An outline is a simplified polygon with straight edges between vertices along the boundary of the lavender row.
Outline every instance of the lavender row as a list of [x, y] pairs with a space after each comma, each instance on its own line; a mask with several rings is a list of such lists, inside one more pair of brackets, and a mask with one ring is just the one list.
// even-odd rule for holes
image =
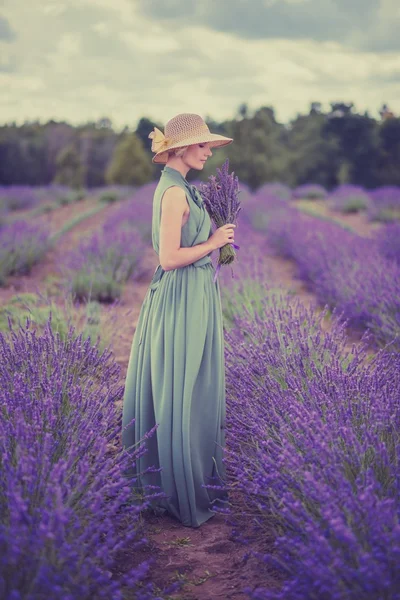
[[75, 190], [63, 185], [55, 184], [43, 187], [21, 186], [16, 185], [12, 186], [0, 186], [0, 212], [3, 216], [9, 212], [21, 210], [27, 210], [32, 209], [42, 204], [51, 203], [57, 205], [69, 204], [83, 199], [88, 196], [97, 197], [102, 201], [109, 202], [115, 201], [126, 197], [132, 193], [134, 189], [132, 186], [113, 185], [100, 188], [83, 189]]
[[38, 187], [13, 185], [14, 186], [0, 186], [0, 207], [6, 211], [11, 211], [32, 209], [42, 202], [52, 201], [56, 202], [71, 193], [71, 189], [66, 186], [58, 185], [52, 185], [45, 187]]
[[139, 518], [153, 494], [140, 499], [133, 496], [127, 476], [133, 463], [145, 449], [143, 443], [131, 453], [120, 449], [121, 416], [116, 409], [116, 402], [122, 398], [123, 388], [119, 385], [120, 369], [107, 350], [101, 354], [90, 340], [82, 341], [82, 336], [75, 337], [72, 328], [64, 341], [52, 333], [50, 321], [43, 335], [38, 337], [28, 326], [6, 336], [0, 333], [0, 466], [0, 597], [6, 599], [67, 598], [71, 600], [124, 599], [127, 591], [139, 600], [155, 599], [152, 583], [147, 581], [152, 560], [140, 562], [133, 551], [145, 544]]
[[[400, 531], [399, 527], [400, 493], [399, 467], [400, 457], [400, 407], [398, 393], [400, 386], [400, 354], [380, 351], [371, 362], [366, 349], [367, 341], [349, 352], [346, 348], [345, 324], [333, 315], [331, 332], [323, 334], [321, 325], [324, 317], [282, 294], [267, 289], [264, 281], [259, 282], [258, 292], [253, 277], [246, 278], [243, 268], [229, 298], [229, 309], [233, 322], [226, 335], [227, 395], [227, 483], [231, 501], [229, 512], [236, 537], [247, 546], [247, 555], [255, 557], [262, 584], [255, 588], [248, 585], [243, 589], [253, 600], [344, 600], [374, 600], [378, 598], [400, 599]], [[248, 292], [248, 284], [253, 286], [254, 295]]]
[[[258, 204], [250, 208], [252, 219], [267, 232], [268, 243], [279, 255], [294, 260], [297, 266], [298, 275], [313, 291], [321, 303], [340, 309], [350, 325], [356, 328], [370, 329], [377, 344], [382, 345], [393, 341], [393, 347], [400, 351], [400, 267], [392, 255], [397, 252], [385, 239], [384, 231], [379, 233], [377, 239], [369, 239], [363, 238], [333, 223], [304, 215], [299, 211], [272, 198], [264, 197], [262, 206]], [[392, 239], [397, 235], [398, 229], [397, 224], [391, 233]], [[260, 214], [264, 214], [262, 223]]]
[[30, 273], [33, 265], [40, 261], [48, 249], [50, 244], [50, 237], [49, 232], [45, 225], [30, 223], [26, 221], [19, 220], [0, 228], [0, 286], [6, 285], [7, 277], [11, 275], [25, 275]]
[[132, 280], [136, 281], [143, 277], [147, 271], [145, 264], [145, 252], [151, 241], [152, 196], [154, 192], [155, 184], [148, 184], [120, 203], [107, 219], [100, 230], [96, 231], [87, 238], [82, 240], [77, 247], [69, 251], [63, 258], [63, 264], [59, 266], [60, 273], [68, 284], [68, 289], [78, 301], [96, 300], [102, 302], [112, 302], [120, 297], [125, 283]]
[[[75, 293], [78, 299], [89, 298], [110, 301], [120, 296], [122, 283], [128, 280], [133, 275], [137, 278], [141, 276], [144, 245], [151, 236], [151, 205], [148, 201], [150, 191], [145, 188], [136, 197], [131, 188], [120, 186], [111, 186], [99, 196], [99, 201], [110, 202], [124, 199], [132, 194], [132, 199], [122, 204], [120, 209], [104, 224], [104, 232], [97, 232], [88, 240], [83, 240], [77, 248], [64, 255], [63, 263], [58, 265], [60, 273], [68, 283], [68, 288]], [[21, 219], [8, 223], [4, 220], [0, 225], [0, 286], [6, 285], [8, 275], [26, 275], [30, 273], [33, 265], [41, 260], [50, 246], [50, 234], [47, 226], [39, 222], [33, 223]]]

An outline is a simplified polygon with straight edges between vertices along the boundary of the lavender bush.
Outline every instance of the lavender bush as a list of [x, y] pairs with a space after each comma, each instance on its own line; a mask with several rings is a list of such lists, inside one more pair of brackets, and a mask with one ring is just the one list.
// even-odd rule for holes
[[292, 196], [292, 192], [291, 188], [284, 184], [277, 182], [266, 183], [259, 187], [255, 193], [256, 195], [265, 196], [271, 196], [279, 198], [285, 200], [289, 201]]
[[87, 194], [86, 190], [80, 189], [69, 190], [67, 194], [64, 194], [58, 197], [56, 202], [60, 205], [67, 205], [79, 202], [85, 198]]
[[386, 222], [400, 219], [400, 187], [396, 186], [383, 186], [370, 192], [370, 196], [372, 201], [368, 211], [368, 218], [373, 221], [379, 221]]
[[3, 205], [2, 206], [0, 201], [0, 231], [7, 223], [7, 211]]
[[[252, 197], [252, 193], [250, 188], [249, 185], [242, 181], [240, 183], [240, 199], [242, 206], [246, 205], [247, 201]], [[201, 182], [194, 182], [194, 184], [198, 187]]]
[[143, 243], [151, 243], [152, 229], [152, 208], [154, 192], [157, 184], [152, 182], [142, 186], [129, 195], [121, 202], [121, 206], [109, 217], [104, 225], [104, 230], [116, 230], [129, 232], [134, 230], [140, 233]]
[[13, 186], [0, 186], [0, 205], [4, 206], [7, 211], [23, 210], [32, 208], [38, 204], [39, 197], [35, 188], [28, 186], [11, 185]]
[[52, 183], [52, 184], [35, 188], [35, 192], [38, 198], [39, 204], [45, 206], [46, 204], [49, 208], [51, 207], [55, 208], [62, 203], [63, 198], [68, 198], [73, 191], [68, 186]]
[[334, 210], [344, 213], [353, 213], [368, 209], [371, 202], [369, 195], [362, 187], [348, 184], [344, 184], [337, 187], [329, 197], [329, 206]]
[[50, 322], [43, 336], [37, 336], [28, 322], [26, 328], [11, 332], [7, 338], [0, 332], [0, 401], [2, 409], [0, 415], [0, 597], [6, 600], [38, 600], [42, 598], [67, 598], [71, 600], [124, 599], [128, 591], [134, 599], [149, 600], [153, 598], [152, 583], [144, 584], [152, 559], [139, 564], [133, 554], [127, 572], [123, 574], [117, 560], [121, 550], [132, 551], [145, 543], [139, 517], [142, 510], [148, 506], [151, 495], [139, 501], [132, 493], [125, 474], [144, 450], [143, 441], [132, 454], [120, 449], [121, 416], [117, 411], [115, 402], [121, 398], [124, 389], [119, 385], [119, 366], [111, 360], [108, 350], [100, 355], [96, 346], [78, 337], [74, 339], [72, 328], [66, 341], [53, 334]]
[[27, 221], [18, 220], [4, 226], [0, 232], [0, 286], [5, 285], [7, 276], [12, 275], [25, 274], [29, 274], [33, 265], [38, 263], [49, 247], [50, 242], [49, 233], [44, 225], [34, 224]]
[[381, 254], [377, 245], [373, 240], [365, 239], [333, 223], [304, 215], [292, 207], [288, 207], [285, 212], [282, 208], [278, 211], [271, 210], [266, 225], [269, 243], [279, 254], [296, 262], [299, 277], [304, 280], [315, 293], [320, 302], [340, 309], [353, 328], [368, 328], [372, 331], [376, 343], [380, 346], [393, 341], [393, 347], [400, 350], [400, 271], [399, 266]]
[[234, 278], [227, 269], [221, 273], [221, 282], [224, 322], [227, 327], [233, 325], [237, 314], [239, 305], [243, 310], [244, 306], [253, 319], [256, 314], [263, 314], [265, 301], [269, 296], [278, 290], [282, 291], [282, 284], [276, 276], [277, 274], [265, 260], [263, 250], [256, 242], [252, 241], [251, 230], [246, 223], [241, 223], [240, 231], [238, 237], [244, 240], [245, 249], [235, 265]]
[[268, 295], [264, 303], [263, 315], [244, 313], [238, 304], [234, 326], [226, 333], [227, 389], [227, 483], [232, 503], [229, 511], [236, 537], [247, 545], [248, 555], [258, 558], [266, 579], [279, 577], [281, 586], [244, 590], [250, 598], [260, 600], [344, 600], [389, 598], [395, 600], [400, 597], [400, 573], [397, 567], [400, 556], [399, 508], [400, 504], [399, 468], [400, 429], [395, 424], [399, 422], [400, 355], [382, 351], [372, 360], [366, 352], [367, 341], [346, 351], [345, 323], [333, 316], [331, 332], [322, 333], [323, 311], [318, 317], [315, 312], [282, 295]]
[[244, 223], [252, 230], [263, 232], [265, 232], [272, 217], [275, 218], [281, 213], [285, 215], [288, 207], [288, 203], [284, 201], [279, 197], [271, 194], [262, 194], [258, 191], [248, 199], [246, 203], [246, 209], [241, 216]]
[[62, 268], [64, 277], [69, 281], [69, 290], [77, 300], [97, 300], [101, 302], [112, 302], [121, 295], [123, 284], [131, 278], [138, 279], [144, 274], [143, 259], [143, 254], [145, 246], [138, 231], [120, 231], [106, 227], [102, 232], [95, 232], [88, 240], [82, 240], [77, 249], [72, 250], [65, 258]]
[[50, 201], [56, 204], [59, 203], [60, 199], [70, 194], [72, 190], [67, 186], [59, 184], [52, 184], [36, 188], [36, 193], [40, 201], [41, 202], [45, 203]]
[[396, 262], [400, 267], [400, 222], [395, 222], [393, 223], [387, 223], [377, 231], [375, 235], [379, 250], [383, 256]]
[[327, 193], [326, 189], [322, 186], [318, 184], [304, 184], [297, 187], [293, 190], [292, 197], [295, 199], [306, 199], [311, 200], [324, 199], [327, 197]]

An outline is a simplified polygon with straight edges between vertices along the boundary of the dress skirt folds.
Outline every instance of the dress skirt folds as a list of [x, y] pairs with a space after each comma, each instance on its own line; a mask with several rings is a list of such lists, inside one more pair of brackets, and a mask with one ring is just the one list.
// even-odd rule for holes
[[[158, 423], [156, 431], [146, 441], [147, 452], [137, 460], [134, 468], [135, 486], [139, 491], [148, 486], [159, 486], [160, 490], [147, 490], [147, 494], [156, 491], [164, 491], [168, 498], [153, 498], [151, 505], [158, 515], [168, 513], [188, 527], [198, 527], [216, 514], [211, 510], [213, 503], [227, 501], [225, 491], [201, 487], [208, 484], [219, 485], [225, 478], [225, 466], [222, 459], [225, 445], [225, 376], [223, 323], [219, 281], [213, 282], [215, 270], [208, 254], [195, 263], [165, 272], [158, 264], [144, 300], [133, 340], [125, 384], [122, 426], [122, 439], [125, 449], [135, 445]], [[152, 235], [153, 248], [158, 255], [162, 195], [170, 186], [180, 186], [185, 190], [191, 216], [182, 228], [181, 247], [190, 247], [206, 241], [211, 236], [211, 221], [198, 191], [176, 170], [166, 166], [163, 170], [153, 200]], [[160, 469], [141, 475], [149, 467]], [[134, 417], [136, 422], [126, 427]]]

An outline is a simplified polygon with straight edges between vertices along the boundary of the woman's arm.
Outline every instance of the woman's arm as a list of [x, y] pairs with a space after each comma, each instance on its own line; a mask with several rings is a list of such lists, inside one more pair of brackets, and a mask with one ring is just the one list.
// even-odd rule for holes
[[161, 202], [160, 239], [160, 253], [159, 258], [161, 267], [166, 271], [171, 270], [192, 264], [197, 260], [207, 255], [215, 249], [209, 240], [191, 247], [180, 247], [182, 223], [183, 216], [187, 208], [187, 204], [185, 191], [180, 186], [174, 186], [167, 189], [163, 195]]

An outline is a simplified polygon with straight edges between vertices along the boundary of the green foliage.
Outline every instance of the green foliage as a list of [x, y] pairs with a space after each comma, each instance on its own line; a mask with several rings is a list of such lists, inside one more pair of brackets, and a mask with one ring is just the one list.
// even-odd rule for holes
[[89, 273], [85, 270], [73, 272], [71, 279], [71, 284], [72, 292], [77, 300], [84, 302], [95, 301], [109, 303], [121, 297], [122, 291], [122, 282], [117, 281], [112, 272], [103, 272], [99, 271]]
[[151, 161], [144, 149], [142, 142], [136, 134], [132, 133], [122, 138], [116, 148], [109, 166], [106, 173], [106, 180], [109, 184], [142, 185], [152, 180], [153, 173], [153, 169]]
[[72, 188], [79, 189], [84, 185], [84, 167], [78, 152], [74, 145], [70, 145], [61, 150], [57, 156], [56, 161], [57, 171], [53, 182], [63, 185], [67, 185]]
[[76, 202], [78, 202], [84, 199], [86, 195], [84, 191], [82, 190], [76, 189], [78, 190], [73, 190], [69, 193], [65, 195], [60, 197], [58, 200], [56, 200], [55, 204], [62, 205], [67, 205], [72, 204]]
[[[252, 118], [244, 118], [239, 121], [231, 121], [226, 124], [226, 135], [234, 139], [234, 143], [221, 150], [215, 152], [217, 164], [223, 161], [223, 157], [217, 153], [225, 150], [225, 154], [229, 159], [230, 166], [240, 180], [248, 183], [253, 191], [264, 183], [271, 181], [281, 181], [287, 184], [287, 157], [283, 140], [284, 127], [275, 120], [274, 111], [269, 107], [263, 107], [256, 111]], [[210, 162], [209, 169], [214, 167]]]
[[374, 216], [373, 220], [379, 222], [386, 223], [400, 221], [400, 211], [394, 208], [390, 208], [386, 207], [380, 209]]
[[100, 202], [109, 203], [114, 203], [118, 201], [121, 195], [114, 191], [106, 191], [100, 195], [99, 200]]
[[377, 124], [375, 120], [367, 115], [353, 113], [353, 105], [338, 103], [332, 105], [331, 113], [325, 118], [322, 131], [323, 137], [333, 140], [337, 144], [338, 152], [338, 160], [340, 165], [345, 163], [347, 172], [341, 172], [341, 179], [344, 173], [350, 182], [370, 188], [380, 184], [376, 168], [379, 157], [379, 148], [377, 132]]
[[242, 279], [239, 283], [232, 284], [228, 294], [223, 294], [222, 303], [225, 329], [229, 329], [235, 325], [235, 317], [243, 316], [244, 311], [254, 319], [256, 315], [260, 318], [263, 318], [265, 307], [264, 303], [272, 301], [273, 298], [282, 298], [286, 292], [283, 292], [282, 289], [273, 287], [267, 288], [265, 283], [252, 277]]
[[[299, 114], [287, 124], [276, 121], [273, 107], [264, 106], [250, 112], [247, 103], [242, 101], [232, 119], [220, 123], [209, 116], [205, 118], [210, 130], [234, 138], [234, 144], [213, 151], [213, 155], [199, 175], [203, 181], [228, 157], [232, 168], [241, 181], [253, 191], [266, 182], [279, 181], [293, 188], [306, 183], [320, 184], [329, 190], [343, 183], [351, 183], [369, 188], [385, 185], [400, 185], [400, 118], [393, 117], [376, 120], [367, 114], [358, 114], [352, 103], [334, 102], [328, 112], [323, 112], [319, 102], [312, 102], [308, 114]], [[120, 133], [116, 132], [107, 118], [75, 128], [64, 122], [28, 123], [18, 126], [14, 123], [0, 127], [0, 185], [45, 185], [53, 182], [66, 183], [76, 189], [101, 186], [107, 183], [116, 183], [142, 185], [157, 177], [160, 168], [152, 163], [151, 143], [147, 136], [155, 125], [163, 130], [164, 124], [143, 116], [138, 122], [135, 133], [127, 127]], [[195, 177], [198, 173], [190, 172], [189, 177]]]
[[326, 116], [313, 112], [306, 116], [300, 115], [292, 122], [287, 141], [288, 151], [288, 183], [293, 187], [311, 182], [326, 187], [331, 187], [337, 184], [337, 174], [340, 167], [339, 148], [337, 140], [325, 137], [323, 131]]
[[326, 207], [316, 204], [312, 201], [308, 200], [300, 200], [296, 202], [296, 208], [309, 215], [323, 220], [337, 224], [345, 230], [355, 232], [351, 226], [343, 222], [339, 217], [326, 214]]
[[80, 212], [67, 222], [63, 226], [61, 229], [54, 233], [50, 237], [50, 244], [54, 245], [60, 237], [70, 230], [74, 228], [78, 224], [88, 218], [104, 210], [104, 206], [100, 203], [86, 212]]
[[48, 295], [29, 293], [20, 294], [12, 297], [8, 303], [0, 308], [0, 330], [5, 333], [9, 331], [9, 318], [14, 329], [18, 326], [24, 326], [28, 318], [39, 331], [43, 331], [51, 314], [52, 332], [58, 332], [62, 340], [66, 340], [71, 326], [75, 329], [76, 335], [82, 334], [84, 340], [90, 337], [94, 345], [99, 340], [99, 347], [102, 352], [111, 342], [118, 333], [116, 329], [116, 316], [110, 311], [104, 311], [101, 305], [94, 300], [83, 305], [76, 305], [74, 297], [64, 291], [61, 295], [61, 299], [56, 300]]
[[341, 212], [350, 214], [359, 212], [365, 210], [367, 207], [367, 203], [366, 199], [360, 196], [355, 196], [350, 198], [342, 207]]
[[392, 118], [382, 122], [378, 128], [379, 155], [378, 162], [378, 168], [380, 179], [384, 181], [388, 185], [400, 185], [400, 118]]

